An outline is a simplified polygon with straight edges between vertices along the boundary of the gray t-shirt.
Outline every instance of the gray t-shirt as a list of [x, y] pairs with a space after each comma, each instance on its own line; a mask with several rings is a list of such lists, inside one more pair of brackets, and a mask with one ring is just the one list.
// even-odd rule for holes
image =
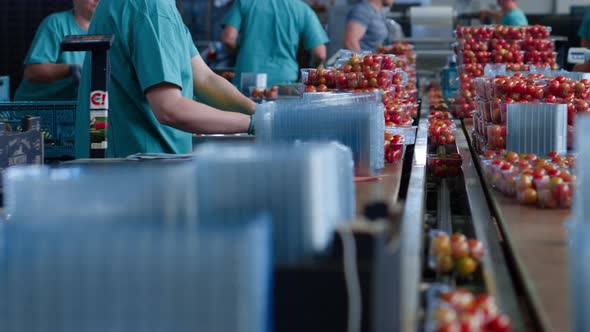
[[360, 46], [362, 50], [374, 50], [378, 45], [383, 45], [388, 37], [388, 31], [385, 16], [367, 2], [363, 1], [352, 8], [347, 16], [347, 21], [354, 21], [366, 27], [366, 32], [360, 41]]

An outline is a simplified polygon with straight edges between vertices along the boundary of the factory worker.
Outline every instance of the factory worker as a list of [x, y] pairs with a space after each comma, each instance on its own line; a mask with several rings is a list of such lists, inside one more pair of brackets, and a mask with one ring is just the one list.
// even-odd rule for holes
[[63, 38], [68, 35], [82, 35], [86, 34], [95, 9], [99, 0], [73, 0], [73, 9], [71, 10], [52, 14], [43, 20], [37, 31], [24, 63], [25, 65], [23, 79], [15, 94], [15, 101], [48, 101], [75, 100], [77, 96], [78, 83], [79, 83], [82, 65], [84, 61], [84, 52], [60, 52], [60, 44]]
[[518, 0], [498, 0], [497, 2], [500, 7], [501, 11], [493, 10], [489, 9], [485, 9], [480, 12], [480, 17], [482, 20], [486, 18], [491, 18], [494, 22], [502, 25], [513, 26], [519, 27], [528, 25], [528, 21], [524, 13], [518, 6]]
[[[256, 105], [244, 96], [227, 81], [210, 70], [199, 54], [174, 2], [169, 0], [101, 0], [89, 29], [89, 34], [112, 34], [116, 37], [109, 52], [110, 68], [110, 84], [108, 88], [109, 113], [107, 134], [108, 140], [107, 157], [124, 157], [137, 153], [190, 153], [192, 149], [192, 134], [224, 134], [253, 132], [252, 115]], [[77, 117], [77, 126], [88, 125], [88, 117], [90, 86], [90, 55], [86, 60], [81, 82], [78, 101], [80, 112]], [[193, 100], [195, 95], [199, 102]]]
[[316, 66], [324, 61], [326, 57], [326, 49], [325, 44], [329, 40], [316, 15], [310, 7], [301, 0], [236, 0], [225, 19], [222, 39], [226, 47], [237, 51], [236, 74], [234, 78], [234, 84], [239, 85], [242, 72], [267, 73], [267, 85], [294, 82], [298, 80], [299, 68], [297, 61], [297, 51], [301, 40], [305, 49], [309, 51], [315, 60], [312, 66]]
[[345, 49], [356, 51], [365, 50], [373, 51], [380, 45], [386, 44], [389, 34], [388, 26], [384, 11], [390, 8], [393, 4], [395, 0], [364, 0], [353, 7], [348, 13], [343, 45]]
[[590, 46], [590, 11], [589, 9], [586, 13], [578, 31], [578, 37], [579, 35], [581, 41], [581, 45], [579, 46], [587, 48]]

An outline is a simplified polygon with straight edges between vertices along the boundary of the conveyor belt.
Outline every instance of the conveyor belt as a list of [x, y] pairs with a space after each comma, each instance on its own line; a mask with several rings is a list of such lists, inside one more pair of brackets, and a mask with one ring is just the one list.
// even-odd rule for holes
[[480, 180], [475, 161], [478, 156], [472, 155], [467, 136], [464, 131], [458, 130], [456, 137], [457, 143], [463, 162], [463, 171], [468, 202], [472, 215], [472, 221], [477, 239], [481, 241], [486, 249], [486, 254], [483, 259], [484, 275], [485, 283], [489, 293], [495, 297], [501, 309], [511, 318], [514, 331], [523, 331], [527, 330], [516, 290], [503, 251], [498, 233], [483, 189]]
[[[421, 121], [417, 134], [409, 186], [403, 214], [401, 221], [401, 229], [400, 233], [401, 243], [400, 253], [402, 262], [401, 278], [402, 320], [402, 332], [414, 332], [418, 330], [419, 312], [419, 296], [420, 292], [422, 252], [423, 225], [425, 206], [426, 167], [427, 147], [427, 121]], [[422, 113], [425, 114], [429, 107], [428, 103], [424, 103]]]
[[[546, 210], [521, 205], [514, 201], [491, 189], [482, 178], [482, 188], [487, 194], [491, 212], [495, 217], [511, 262], [515, 268], [516, 277], [524, 291], [525, 298], [532, 308], [533, 319], [539, 326], [533, 330], [558, 331], [568, 331], [569, 314], [568, 309], [567, 247], [564, 223], [569, 214], [569, 210]], [[471, 132], [472, 124], [470, 120], [466, 120], [463, 125], [466, 133]], [[473, 164], [479, 166], [479, 159], [473, 158]], [[471, 140], [468, 134], [466, 140]]]
[[356, 210], [358, 215], [362, 215], [365, 207], [371, 203], [380, 202], [388, 203], [389, 207], [395, 205], [397, 202], [402, 174], [403, 164], [401, 161], [393, 164], [386, 164], [380, 175], [373, 179], [358, 181], [355, 183], [356, 195]]

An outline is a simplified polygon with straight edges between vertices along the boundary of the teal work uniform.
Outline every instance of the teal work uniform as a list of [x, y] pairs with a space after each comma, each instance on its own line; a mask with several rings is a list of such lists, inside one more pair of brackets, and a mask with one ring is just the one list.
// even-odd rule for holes
[[[581, 39], [585, 39], [589, 41], [590, 41], [590, 11], [588, 11], [585, 16], [582, 23], [579, 28], [578, 35]], [[590, 48], [590, 44], [589, 43], [588, 48]]]
[[297, 81], [299, 74], [299, 69], [296, 56], [300, 38], [303, 42], [303, 46], [307, 51], [330, 41], [322, 27], [317, 16], [307, 4], [300, 0], [236, 0], [226, 18], [224, 24], [234, 27], [240, 32], [238, 53], [235, 72], [234, 84], [239, 87], [242, 72], [267, 73], [267, 82], [268, 86], [283, 83], [289, 83]]
[[[170, 0], [101, 0], [95, 12], [88, 34], [113, 34], [115, 38], [109, 53], [110, 69], [110, 83], [108, 90], [109, 113], [107, 135], [108, 146], [107, 157], [124, 157], [137, 153], [192, 153], [192, 134], [159, 123], [149, 105], [145, 94], [146, 90], [155, 85], [166, 82], [181, 87], [182, 97], [193, 99], [193, 79], [191, 59], [199, 55], [189, 31], [184, 24], [174, 2]], [[78, 128], [89, 127], [90, 76], [89, 55], [83, 71], [78, 98], [79, 112], [76, 120]], [[76, 151], [79, 156], [88, 156], [89, 144], [89, 133], [78, 130], [76, 138]]]
[[528, 25], [528, 21], [524, 13], [521, 9], [517, 8], [514, 8], [505, 14], [502, 18], [500, 24], [502, 25], [515, 26], [519, 27]]
[[[32, 44], [24, 62], [25, 65], [34, 64], [52, 63], [61, 64], [77, 64], [82, 65], [84, 61], [84, 52], [60, 52], [60, 44], [63, 38], [68, 35], [83, 35], [87, 33], [77, 23], [71, 10], [53, 14], [44, 19], [37, 31]], [[64, 79], [47, 83], [34, 83], [23, 79], [15, 94], [15, 100], [22, 101], [48, 101], [75, 100], [77, 96], [78, 83], [71, 76]]]

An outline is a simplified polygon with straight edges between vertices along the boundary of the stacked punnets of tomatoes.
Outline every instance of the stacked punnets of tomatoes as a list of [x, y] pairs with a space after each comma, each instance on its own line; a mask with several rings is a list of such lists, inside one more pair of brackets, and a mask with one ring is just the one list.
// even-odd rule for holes
[[522, 27], [515, 27], [497, 25], [493, 26], [482, 26], [478, 27], [462, 26], [458, 27], [455, 32], [457, 40], [453, 47], [458, 60], [459, 80], [459, 90], [455, 98], [452, 108], [454, 117], [467, 118], [475, 106], [475, 87], [472, 79], [484, 76], [484, 69], [487, 64], [505, 64], [508, 71], [527, 71], [533, 66], [539, 68], [557, 69], [556, 56], [554, 49], [554, 42], [549, 39], [551, 28], [537, 25]]
[[428, 124], [428, 160], [427, 165], [431, 176], [438, 178], [455, 177], [461, 174], [462, 159], [458, 151], [455, 140], [455, 134], [456, 128], [451, 115], [448, 111], [448, 107], [444, 101], [440, 87], [433, 87], [428, 90], [430, 105], [430, 113], [427, 118]]
[[[382, 90], [382, 101], [384, 105], [384, 117], [387, 130], [384, 136], [385, 140], [385, 158], [388, 163], [400, 160], [403, 153], [403, 144], [412, 143], [405, 138], [411, 133], [415, 134], [416, 129], [412, 130], [414, 120], [418, 115], [417, 92], [415, 82], [408, 79], [408, 73], [404, 70], [412, 70], [408, 57], [389, 54], [364, 53], [360, 54], [350, 52], [342, 57], [333, 68], [302, 69], [302, 80], [305, 86], [305, 93], [324, 92], [368, 92], [378, 90]], [[402, 128], [410, 129], [407, 134], [394, 130]], [[413, 70], [415, 76], [415, 66]]]
[[413, 45], [406, 42], [393, 42], [390, 44], [377, 47], [376, 53], [381, 54], [392, 54], [396, 56], [397, 60], [397, 68], [404, 70], [408, 74], [408, 79], [406, 89], [412, 93], [417, 94], [417, 84], [416, 59], [417, 57]]
[[505, 195], [516, 199], [519, 203], [527, 205], [536, 205], [542, 208], [570, 208], [572, 204], [572, 199], [575, 188], [576, 178], [574, 174], [576, 159], [574, 155], [561, 156], [555, 152], [550, 152], [545, 158], [534, 154], [519, 154], [513, 151], [495, 152], [490, 151], [481, 156], [482, 170], [485, 178], [491, 186]]
[[536, 103], [565, 104], [567, 108], [567, 144], [570, 149], [573, 144], [573, 137], [575, 126], [575, 120], [578, 113], [588, 113], [590, 109], [590, 81], [586, 79], [576, 81], [557, 72], [555, 77], [542, 74], [526, 73], [516, 73], [510, 76], [506, 75], [497, 75], [493, 78], [485, 77], [476, 78], [472, 81], [475, 88], [475, 110], [473, 114], [474, 131], [473, 136], [476, 147], [480, 152], [506, 148], [507, 132], [506, 134], [507, 105], [517, 103]]

